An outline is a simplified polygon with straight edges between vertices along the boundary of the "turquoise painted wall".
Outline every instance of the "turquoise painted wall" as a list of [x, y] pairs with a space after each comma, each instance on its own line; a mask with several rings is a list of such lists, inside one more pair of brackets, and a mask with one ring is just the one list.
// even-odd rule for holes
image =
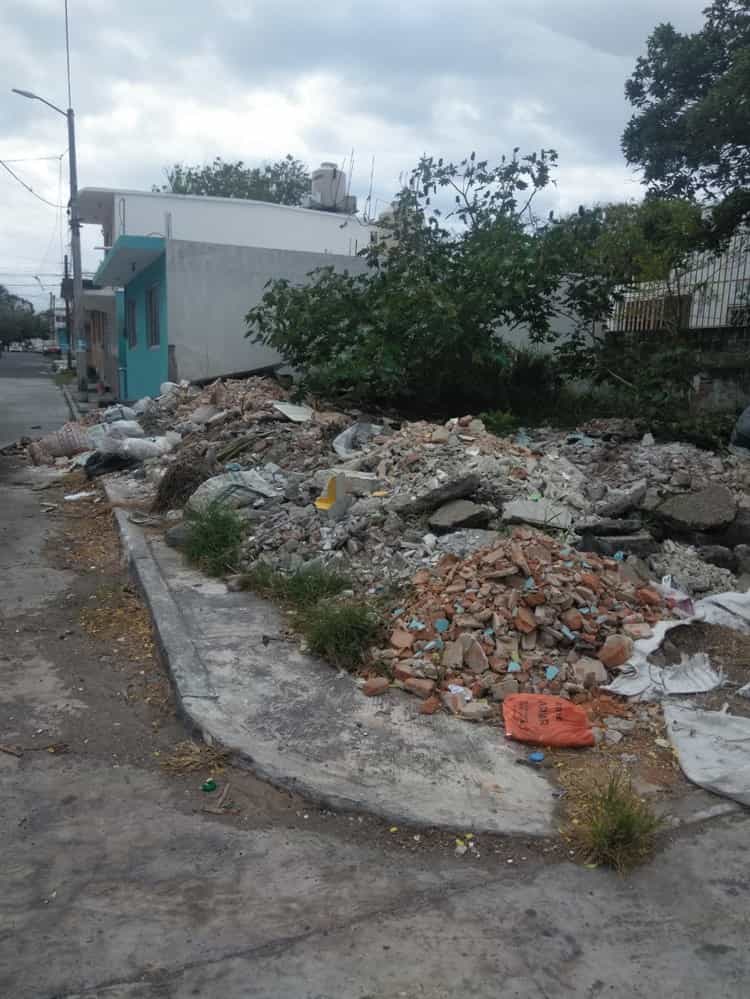
[[127, 398], [126, 391], [126, 379], [125, 375], [127, 362], [127, 355], [124, 322], [124, 292], [119, 290], [115, 294], [115, 317], [117, 341], [118, 367], [118, 379], [116, 390], [118, 399], [123, 400]]
[[[126, 397], [130, 400], [136, 400], [146, 395], [155, 396], [159, 394], [160, 384], [167, 380], [168, 361], [167, 297], [165, 255], [163, 254], [135, 277], [125, 287], [123, 309], [126, 316], [129, 301], [135, 301], [137, 343], [133, 349], [125, 341], [124, 350], [126, 373]], [[154, 284], [159, 284], [160, 304], [160, 344], [156, 347], [149, 347], [147, 343], [146, 316], [146, 294]]]

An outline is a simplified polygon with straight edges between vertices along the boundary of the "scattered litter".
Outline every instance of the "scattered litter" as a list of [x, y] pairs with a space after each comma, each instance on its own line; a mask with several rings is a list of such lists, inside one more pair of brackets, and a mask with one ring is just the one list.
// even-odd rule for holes
[[505, 698], [503, 702], [503, 715], [506, 737], [523, 742], [560, 747], [586, 747], [595, 745], [594, 734], [587, 715], [582, 707], [560, 697], [534, 694], [515, 694]]
[[208, 793], [214, 792], [217, 788], [217, 782], [211, 778], [204, 781], [201, 785], [201, 791]]
[[93, 497], [97, 495], [95, 491], [82, 491], [65, 495], [64, 496], [64, 501], [73, 502]]

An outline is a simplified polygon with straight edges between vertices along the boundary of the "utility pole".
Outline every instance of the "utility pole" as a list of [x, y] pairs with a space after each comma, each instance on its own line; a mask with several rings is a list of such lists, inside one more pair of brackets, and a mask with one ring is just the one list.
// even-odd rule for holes
[[68, 261], [68, 255], [65, 253], [64, 262], [64, 284], [65, 320], [67, 348], [67, 366], [68, 370], [72, 370], [72, 338], [70, 296], [70, 291]]
[[71, 245], [73, 272], [73, 333], [75, 337], [75, 346], [77, 361], [77, 377], [80, 399], [85, 402], [88, 397], [88, 377], [87, 346], [85, 340], [82, 295], [83, 291], [80, 234], [81, 223], [78, 196], [77, 168], [75, 134], [75, 116], [72, 108], [67, 109], [70, 182], [70, 211]]

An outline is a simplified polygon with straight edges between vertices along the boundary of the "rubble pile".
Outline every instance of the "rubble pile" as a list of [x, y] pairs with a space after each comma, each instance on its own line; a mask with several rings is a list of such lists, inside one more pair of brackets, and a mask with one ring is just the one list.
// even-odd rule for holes
[[675, 587], [691, 596], [701, 596], [737, 590], [737, 579], [730, 570], [707, 561], [692, 546], [686, 546], [667, 539], [663, 544], [661, 552], [650, 557], [649, 563], [656, 576], [669, 576]]
[[734, 455], [720, 456], [686, 444], [656, 443], [650, 433], [639, 438], [631, 421], [597, 419], [573, 434], [545, 429], [501, 439], [488, 432], [482, 421], [467, 415], [439, 424], [422, 421], [373, 425], [353, 416], [289, 402], [290, 393], [273, 378], [257, 377], [216, 382], [200, 389], [187, 383], [163, 383], [159, 397], [98, 412], [44, 440], [32, 455], [48, 461], [85, 463], [94, 475], [121, 469], [158, 493], [156, 507], [175, 520], [196, 489], [200, 498], [229, 495], [247, 526], [239, 568], [246, 570], [259, 560], [288, 572], [310, 562], [334, 563], [361, 589], [373, 595], [451, 557], [470, 560], [478, 550], [493, 546], [515, 524], [537, 527], [562, 539], [557, 543], [586, 552], [592, 566], [639, 555], [644, 576], [668, 577], [689, 595], [736, 588], [733, 574], [750, 570], [750, 508], [746, 508], [750, 463]]
[[617, 561], [579, 552], [541, 532], [517, 526], [510, 537], [499, 539], [465, 558], [444, 554], [432, 569], [420, 569], [413, 578], [413, 595], [393, 612], [389, 647], [376, 653], [408, 691], [430, 700], [429, 708], [444, 704], [458, 716], [475, 719], [487, 717], [497, 709], [491, 704], [515, 693], [552, 693], [578, 701], [588, 699], [588, 689], [606, 683], [629, 658], [636, 639], [650, 637], [653, 623], [672, 616], [672, 607], [657, 588], [633, 582]]

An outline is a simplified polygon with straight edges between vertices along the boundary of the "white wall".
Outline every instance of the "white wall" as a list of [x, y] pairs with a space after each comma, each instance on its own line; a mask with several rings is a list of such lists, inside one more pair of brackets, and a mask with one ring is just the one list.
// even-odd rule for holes
[[347, 255], [355, 254], [369, 243], [369, 229], [352, 216], [236, 199], [223, 199], [131, 192], [115, 193], [114, 216], [114, 238], [120, 235], [160, 235], [179, 240], [193, 240], [215, 244]]
[[312, 270], [323, 265], [333, 265], [339, 270], [361, 273], [367, 268], [360, 258], [235, 246], [227, 246], [191, 241], [169, 240], [166, 244], [167, 323], [170, 352], [176, 364], [176, 377], [197, 380], [249, 371], [280, 362], [280, 356], [271, 349], [245, 338], [245, 315], [262, 297], [267, 281], [272, 278], [286, 278], [296, 284], [303, 284]]

